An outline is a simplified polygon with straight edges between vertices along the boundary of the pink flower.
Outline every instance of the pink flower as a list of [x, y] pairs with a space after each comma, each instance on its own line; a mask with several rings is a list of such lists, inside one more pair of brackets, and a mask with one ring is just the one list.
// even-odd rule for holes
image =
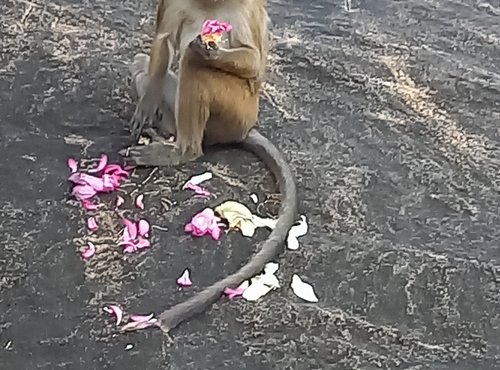
[[145, 220], [141, 220], [137, 223], [133, 221], [126, 219], [122, 219], [125, 226], [122, 237], [123, 239], [118, 245], [124, 246], [124, 253], [132, 253], [137, 251], [143, 249], [151, 247], [151, 243], [147, 238], [149, 233], [150, 227], [149, 223]]
[[139, 209], [144, 210], [145, 207], [143, 202], [144, 196], [145, 195], [141, 194], [137, 196], [135, 203], [136, 207], [141, 208]]
[[109, 305], [105, 307], [104, 306], [103, 310], [108, 313], [114, 315], [116, 319], [116, 325], [118, 325], [121, 323], [123, 316], [123, 310], [117, 305]]
[[123, 237], [124, 241], [127, 242], [135, 240], [137, 236], [137, 227], [136, 223], [132, 221], [127, 219], [123, 219], [123, 222], [125, 226]]
[[95, 249], [96, 251], [94, 244], [90, 242], [88, 242], [88, 244], [85, 248], [81, 253], [82, 257], [85, 259], [90, 259], [95, 253]]
[[179, 286], [183, 287], [192, 285], [192, 282], [190, 278], [189, 270], [187, 269], [185, 269], [182, 275], [176, 281]]
[[102, 154], [98, 165], [96, 168], [88, 170], [87, 172], [90, 173], [96, 173], [102, 171], [106, 166], [108, 161], [108, 157], [106, 154]]
[[232, 30], [232, 26], [228, 23], [215, 20], [205, 20], [205, 21], [202, 26], [202, 35], [205, 35], [217, 33], [221, 33], [228, 32]]
[[190, 223], [186, 224], [185, 228], [185, 232], [191, 233], [194, 236], [198, 237], [210, 234], [214, 240], [218, 240], [222, 233], [222, 231], [218, 223], [220, 220], [220, 218], [216, 216], [213, 210], [208, 207], [201, 212], [195, 215], [192, 219]]
[[87, 221], [87, 225], [88, 229], [92, 232], [96, 231], [98, 229], [98, 225], [96, 221], [95, 217], [89, 217]]
[[212, 196], [212, 193], [199, 185], [193, 184], [188, 182], [185, 186], [185, 189], [187, 189], [191, 190], [195, 192], [195, 194], [206, 197], [208, 197]]
[[77, 172], [78, 168], [78, 164], [76, 160], [75, 159], [70, 157], [67, 161], [67, 164], [71, 171], [73, 173]]

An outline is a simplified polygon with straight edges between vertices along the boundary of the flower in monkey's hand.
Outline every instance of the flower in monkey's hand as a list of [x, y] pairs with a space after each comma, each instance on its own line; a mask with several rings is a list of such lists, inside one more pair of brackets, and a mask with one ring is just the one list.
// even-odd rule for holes
[[214, 240], [218, 240], [222, 233], [220, 226], [221, 219], [215, 215], [214, 211], [210, 208], [206, 208], [194, 216], [189, 223], [185, 225], [185, 232], [190, 233], [194, 236], [200, 237], [205, 235], [209, 233]]
[[231, 32], [232, 28], [231, 24], [215, 20], [206, 19], [202, 26], [201, 37], [204, 44], [208, 46], [216, 46], [220, 41], [224, 32]]

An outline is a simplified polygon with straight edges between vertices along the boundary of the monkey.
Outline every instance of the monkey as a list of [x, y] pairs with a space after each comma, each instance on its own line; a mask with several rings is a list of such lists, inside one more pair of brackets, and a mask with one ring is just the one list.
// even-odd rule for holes
[[[298, 199], [295, 179], [288, 163], [274, 144], [257, 130], [258, 122], [260, 91], [264, 76], [269, 45], [267, 26], [269, 19], [267, 11], [267, 0], [159, 0], [156, 17], [156, 29], [149, 56], [141, 53], [136, 55], [130, 69], [138, 100], [137, 106], [131, 121], [131, 137], [136, 140], [142, 132], [150, 134], [153, 139], [149, 145], [135, 146], [119, 152], [127, 160], [138, 166], [176, 166], [194, 161], [203, 156], [203, 146], [212, 146], [222, 144], [238, 144], [244, 149], [251, 152], [263, 161], [277, 180], [282, 199], [276, 224], [267, 239], [260, 243], [260, 249], [248, 262], [235, 272], [158, 315], [156, 324], [165, 332], [169, 332], [188, 319], [206, 310], [221, 297], [226, 287], [234, 288], [262, 271], [265, 265], [284, 251], [284, 244], [289, 231], [296, 221], [298, 209]], [[207, 19], [215, 19], [230, 23], [233, 29], [226, 34], [224, 42], [215, 48], [206, 48], [199, 36], [201, 25]], [[177, 75], [170, 69], [175, 55], [179, 58], [179, 70]], [[168, 141], [159, 133], [160, 129], [174, 136], [174, 142]]]

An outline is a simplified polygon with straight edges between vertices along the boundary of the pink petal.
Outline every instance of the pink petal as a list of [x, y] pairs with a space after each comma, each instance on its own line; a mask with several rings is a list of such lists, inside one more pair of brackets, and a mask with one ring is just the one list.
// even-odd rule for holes
[[138, 224], [138, 231], [139, 235], [147, 238], [150, 230], [150, 225], [147, 220], [141, 219]]
[[123, 222], [125, 226], [124, 239], [125, 240], [132, 240], [136, 239], [137, 235], [137, 227], [136, 223], [132, 221], [127, 219], [123, 219]]
[[219, 240], [222, 234], [222, 232], [221, 228], [218, 227], [218, 224], [217, 226], [209, 229], [209, 232], [211, 236], [214, 240]]
[[99, 206], [93, 203], [87, 199], [83, 199], [82, 201], [82, 205], [84, 209], [89, 210], [96, 210], [98, 207]]
[[139, 237], [137, 243], [136, 241], [135, 247], [138, 249], [143, 249], [148, 248], [151, 246], [150, 241], [141, 237]]
[[70, 157], [67, 161], [67, 164], [71, 171], [73, 173], [77, 172], [78, 168], [78, 164], [76, 160], [75, 159]]
[[91, 173], [96, 173], [102, 171], [106, 166], [108, 161], [108, 157], [106, 154], [102, 154], [98, 165], [95, 169], [91, 169], [86, 172]]
[[90, 175], [83, 173], [78, 173], [78, 172], [73, 174], [67, 179], [70, 181], [76, 184], [81, 185], [86, 185], [91, 186], [94, 190], [99, 191], [103, 191], [104, 189], [104, 184], [103, 179]]
[[145, 195], [141, 194], [137, 196], [135, 203], [135, 205], [139, 208], [143, 210], [144, 208], [144, 204], [143, 202], [144, 196]]
[[87, 221], [87, 226], [89, 230], [93, 232], [97, 230], [98, 229], [98, 225], [96, 221], [95, 217], [89, 217]]
[[151, 315], [132, 315], [130, 316], [130, 320], [137, 322], [142, 322], [151, 320], [154, 316], [154, 313], [149, 314]]
[[72, 191], [72, 195], [76, 197], [77, 199], [82, 200], [88, 199], [92, 197], [97, 193], [91, 186], [87, 185], [78, 185], [74, 187]]
[[106, 174], [108, 174], [120, 177], [127, 177], [129, 176], [129, 172], [121, 167], [120, 165], [116, 164], [109, 164], [103, 169], [103, 173]]
[[199, 185], [194, 184], [190, 183], [187, 183], [185, 187], [186, 189], [191, 190], [195, 192], [195, 194], [202, 196], [209, 197], [213, 194], [212, 193]]
[[124, 253], [133, 253], [137, 251], [137, 249], [136, 245], [135, 245], [131, 243], [127, 243], [127, 245], [124, 249]]
[[179, 286], [191, 286], [192, 284], [192, 282], [190, 278], [189, 270], [187, 269], [185, 269], [182, 275], [176, 281]]
[[119, 306], [115, 305], [109, 305], [105, 307], [102, 309], [106, 312], [114, 315], [116, 319], [116, 325], [118, 325], [121, 323], [123, 316], [123, 311]]
[[238, 296], [241, 296], [245, 290], [246, 289], [240, 288], [234, 289], [226, 287], [224, 290], [224, 294], [227, 295], [229, 299], [232, 299]]
[[90, 259], [95, 253], [95, 249], [96, 251], [94, 244], [90, 242], [88, 242], [88, 244], [85, 248], [81, 253], [82, 257], [85, 259]]
[[186, 224], [184, 230], [186, 231], [184, 232], [191, 233], [193, 229], [193, 228], [191, 223], [187, 223], [189, 224]]
[[116, 206], [117, 208], [124, 204], [125, 201], [124, 198], [119, 195], [118, 194], [116, 201]]

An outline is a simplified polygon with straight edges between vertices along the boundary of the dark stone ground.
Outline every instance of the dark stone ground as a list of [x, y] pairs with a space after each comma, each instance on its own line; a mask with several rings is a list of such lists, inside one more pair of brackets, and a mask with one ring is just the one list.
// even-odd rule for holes
[[[169, 232], [155, 232], [155, 246], [146, 253], [122, 258], [116, 247], [105, 244], [93, 260], [84, 264], [77, 253], [84, 234], [83, 214], [68, 198], [66, 157], [95, 157], [104, 151], [117, 159], [117, 151], [129, 143], [125, 126], [132, 113], [126, 66], [136, 52], [147, 50], [155, 1], [65, 0], [51, 1], [1, 0], [0, 5], [1, 58], [0, 69], [0, 221], [2, 238], [0, 254], [0, 361], [2, 369], [450, 369], [500, 369], [500, 248], [499, 175], [500, 61], [500, 4], [465, 0], [409, 1], [371, 0], [352, 2], [359, 11], [347, 14], [341, 1], [269, 1], [274, 27], [274, 42], [262, 113], [263, 130], [284, 150], [296, 173], [301, 197], [301, 210], [310, 219], [310, 230], [298, 251], [285, 253], [278, 275], [283, 287], [256, 303], [221, 299], [212, 310], [180, 327], [168, 337], [154, 330], [118, 336], [110, 318], [99, 311], [103, 304], [117, 301], [133, 312], [156, 312], [185, 298], [192, 290], [178, 292], [172, 282], [186, 265], [191, 267], [197, 285], [204, 285], [237, 268], [255, 245], [232, 233], [217, 243], [183, 236], [182, 226], [204, 203], [177, 189], [180, 182], [207, 168], [217, 175], [209, 184], [220, 196], [212, 205], [232, 196], [248, 204], [248, 194], [255, 191], [271, 196], [261, 209], [275, 210], [274, 183], [260, 164], [252, 164], [252, 157], [240, 151], [212, 153], [198, 163], [175, 170], [158, 171], [143, 187], [148, 207], [144, 213], [154, 223], [169, 226]], [[313, 283], [321, 302], [307, 305], [294, 296], [288, 285], [293, 272]], [[118, 218], [109, 211], [101, 215], [108, 243]], [[168, 211], [158, 206], [160, 197], [177, 201]], [[149, 172], [144, 169], [133, 182], [140, 184]], [[134, 343], [134, 349], [125, 351], [126, 343]], [[255, 239], [265, 238], [266, 232], [261, 230]]]

